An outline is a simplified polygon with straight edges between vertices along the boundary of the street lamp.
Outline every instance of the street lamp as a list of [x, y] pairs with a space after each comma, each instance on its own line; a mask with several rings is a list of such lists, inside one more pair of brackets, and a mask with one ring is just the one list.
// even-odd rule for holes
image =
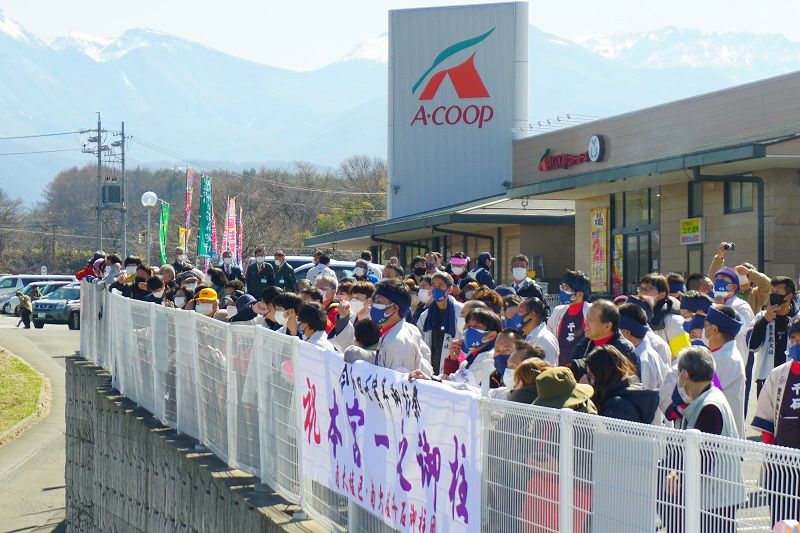
[[147, 208], [147, 251], [146, 256], [147, 265], [149, 266], [151, 262], [151, 210], [148, 208], [155, 206], [158, 201], [157, 195], [151, 191], [147, 191], [142, 195], [141, 200], [143, 206]]

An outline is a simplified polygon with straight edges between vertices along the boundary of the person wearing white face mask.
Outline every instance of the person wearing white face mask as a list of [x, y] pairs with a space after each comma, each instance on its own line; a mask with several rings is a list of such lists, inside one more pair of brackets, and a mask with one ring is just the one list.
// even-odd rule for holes
[[[701, 432], [732, 438], [744, 438], [737, 428], [735, 408], [729, 404], [728, 396], [713, 384], [715, 369], [719, 375], [719, 361], [705, 347], [693, 346], [679, 352], [677, 367], [679, 389], [687, 404], [681, 429], [697, 429]], [[704, 451], [701, 473], [699, 506], [702, 512], [699, 532], [716, 533], [736, 531], [736, 510], [746, 499], [741, 460], [736, 454], [717, 453]], [[659, 513], [668, 531], [683, 531], [683, 507], [674, 503], [684, 501], [684, 484], [681, 479], [680, 458], [668, 457], [661, 466], [672, 469], [659, 484], [662, 492], [657, 499], [659, 503]]]
[[451, 275], [453, 280], [454, 285], [458, 286], [458, 284], [462, 277], [466, 276], [469, 272], [469, 264], [470, 258], [463, 252], [456, 252], [451, 257], [445, 271]]
[[540, 287], [536, 284], [534, 280], [528, 277], [529, 269], [529, 260], [527, 256], [523, 254], [519, 254], [512, 257], [511, 261], [510, 270], [512, 274], [513, 280], [510, 286], [515, 290], [516, 294], [524, 298], [536, 297], [542, 300], [545, 300]]
[[431, 358], [431, 364], [436, 374], [441, 374], [443, 371], [444, 359], [449, 352], [450, 345], [454, 340], [461, 339], [463, 335], [463, 328], [458, 327], [463, 305], [452, 296], [453, 290], [453, 281], [449, 274], [442, 272], [437, 272], [430, 277], [430, 302], [420, 315], [416, 325], [422, 335], [422, 339], [430, 350]]
[[[431, 283], [432, 279], [430, 275], [426, 275], [420, 278], [419, 285], [417, 292], [417, 296], [418, 302], [414, 309], [412, 317], [412, 323], [417, 324], [419, 321], [421, 314], [424, 312], [428, 305], [432, 300], [432, 288]], [[412, 306], [413, 304], [413, 298], [412, 300]]]
[[174, 251], [174, 261], [172, 265], [176, 273], [180, 273], [183, 269], [183, 265], [187, 263], [187, 258], [184, 249], [181, 247], [176, 247]]
[[669, 287], [666, 277], [656, 272], [642, 276], [638, 289], [638, 294], [647, 298], [653, 308], [653, 316], [649, 322], [650, 328], [665, 341], [669, 344], [673, 358], [684, 348], [690, 345], [690, 340], [688, 334], [683, 327], [684, 319], [680, 311], [680, 302], [676, 299], [669, 296]]
[[276, 285], [285, 291], [289, 291], [293, 290], [296, 284], [296, 275], [292, 266], [286, 262], [284, 251], [279, 250], [274, 253], [275, 265], [275, 273]]
[[216, 291], [210, 288], [205, 288], [200, 290], [194, 300], [194, 310], [203, 315], [210, 317], [214, 316], [218, 308], [218, 297]]
[[266, 287], [275, 285], [275, 276], [273, 266], [265, 260], [264, 250], [258, 247], [255, 252], [255, 262], [248, 267], [246, 277], [246, 292], [258, 299], [261, 293]]
[[381, 280], [371, 272], [370, 264], [367, 260], [363, 259], [356, 260], [355, 266], [353, 271], [353, 275], [357, 281], [368, 281], [374, 284], [379, 282]]
[[274, 319], [280, 326], [277, 332], [289, 335], [301, 336], [298, 329], [297, 320], [297, 314], [303, 303], [302, 299], [297, 294], [290, 292], [284, 292], [275, 296], [272, 301], [272, 305], [274, 308]]
[[225, 250], [222, 255], [222, 263], [220, 267], [229, 281], [236, 280], [244, 282], [244, 277], [241, 268], [233, 264], [233, 253], [229, 250]]
[[155, 303], [161, 305], [164, 303], [164, 295], [165, 289], [163, 281], [158, 277], [154, 276], [147, 279], [146, 283], [150, 294], [145, 299], [146, 302]]
[[374, 293], [375, 289], [373, 284], [367, 281], [358, 281], [349, 288], [349, 299], [346, 306], [340, 305], [339, 314], [343, 316], [348, 316], [353, 323], [354, 327], [361, 320], [369, 318], [371, 307], [371, 299]]

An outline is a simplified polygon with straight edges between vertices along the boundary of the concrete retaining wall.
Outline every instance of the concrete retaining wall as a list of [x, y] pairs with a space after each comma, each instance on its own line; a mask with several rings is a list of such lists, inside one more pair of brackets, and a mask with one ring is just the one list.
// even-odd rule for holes
[[196, 441], [160, 424], [153, 416], [111, 388], [110, 375], [101, 368], [80, 357], [67, 359], [66, 374], [66, 504], [67, 524], [70, 531], [134, 532], [223, 532], [323, 531], [316, 523], [291, 521], [292, 512], [299, 510], [270, 492], [254, 492], [254, 484], [261, 480], [243, 472], [231, 469], [209, 452], [195, 452]]

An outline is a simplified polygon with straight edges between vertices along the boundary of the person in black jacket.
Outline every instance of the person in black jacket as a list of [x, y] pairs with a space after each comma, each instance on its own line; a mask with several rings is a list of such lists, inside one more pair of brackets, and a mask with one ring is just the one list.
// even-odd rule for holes
[[658, 389], [644, 389], [637, 376], [632, 362], [613, 346], [607, 344], [593, 349], [586, 359], [587, 381], [594, 389], [593, 401], [601, 416], [648, 424], [652, 422], [658, 407], [659, 398]]
[[219, 267], [225, 274], [228, 281], [238, 280], [244, 282], [244, 279], [241, 268], [233, 264], [233, 253], [229, 250], [225, 250], [222, 255], [222, 263]]
[[274, 253], [276, 269], [275, 267], [275, 273], [276, 285], [286, 291], [293, 291], [297, 282], [293, 267], [285, 261], [285, 255], [280, 249]]
[[576, 345], [572, 354], [572, 359], [567, 365], [572, 369], [576, 380], [580, 380], [586, 372], [586, 358], [592, 350], [598, 346], [609, 345], [614, 347], [634, 364], [636, 377], [640, 377], [640, 361], [633, 345], [621, 335], [618, 329], [619, 323], [619, 309], [609, 300], [597, 300], [590, 305], [585, 317], [585, 335]]
[[264, 249], [258, 248], [255, 252], [256, 261], [247, 268], [246, 285], [247, 293], [253, 296], [257, 299], [260, 297], [261, 293], [266, 287], [275, 285], [275, 278], [273, 266], [265, 260]]
[[491, 269], [494, 264], [495, 260], [489, 252], [483, 252], [478, 255], [475, 269], [473, 269], [470, 273], [477, 281], [479, 285], [485, 285], [492, 289], [495, 289], [495, 282], [490, 269]]

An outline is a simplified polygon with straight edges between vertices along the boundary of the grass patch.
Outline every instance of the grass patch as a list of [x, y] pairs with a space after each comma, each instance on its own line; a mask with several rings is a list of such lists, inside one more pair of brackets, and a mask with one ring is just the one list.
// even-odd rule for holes
[[36, 407], [42, 382], [42, 376], [19, 359], [2, 350], [0, 356], [0, 434], [8, 429], [19, 421], [33, 413]]

